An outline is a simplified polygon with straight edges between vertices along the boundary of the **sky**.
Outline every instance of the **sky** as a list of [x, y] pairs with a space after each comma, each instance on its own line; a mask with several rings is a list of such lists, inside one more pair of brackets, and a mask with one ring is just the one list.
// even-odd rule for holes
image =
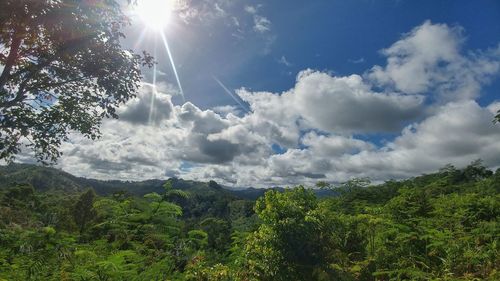
[[409, 1], [401, 0], [307, 1], [177, 0], [172, 4], [169, 22], [160, 30], [148, 27], [135, 11], [130, 11], [134, 24], [126, 30], [124, 46], [137, 51], [146, 50], [156, 57], [157, 67], [144, 70], [143, 86], [138, 96], [120, 108], [118, 120], [105, 120], [101, 126], [102, 138], [92, 142], [75, 133], [61, 148], [63, 155], [56, 166], [76, 175], [93, 178], [132, 180], [175, 177], [204, 181], [213, 180], [228, 186], [249, 187], [289, 186], [298, 184], [313, 185], [318, 181], [338, 183], [357, 177], [368, 177], [374, 182], [405, 178], [435, 171], [448, 164], [462, 167], [479, 158], [490, 168], [500, 167], [500, 125], [491, 122], [500, 106], [500, 1]]

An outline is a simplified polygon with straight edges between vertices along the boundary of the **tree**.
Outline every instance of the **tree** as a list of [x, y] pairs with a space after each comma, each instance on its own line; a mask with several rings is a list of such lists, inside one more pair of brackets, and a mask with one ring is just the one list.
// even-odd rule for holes
[[322, 278], [318, 276], [326, 273], [329, 262], [328, 252], [332, 251], [330, 242], [331, 236], [324, 224], [329, 222], [318, 213], [317, 206], [318, 202], [313, 192], [300, 186], [282, 193], [273, 190], [266, 192], [264, 196], [256, 201], [255, 210], [262, 222], [258, 230], [250, 235], [246, 243], [247, 272], [257, 280], [336, 280], [331, 278]]
[[95, 218], [97, 214], [93, 206], [94, 201], [96, 196], [93, 190], [89, 188], [89, 190], [82, 194], [78, 200], [74, 207], [73, 214], [74, 220], [78, 227], [80, 235], [83, 233], [86, 228], [87, 224]]
[[141, 75], [140, 66], [152, 66], [154, 60], [148, 54], [138, 55], [121, 47], [120, 40], [124, 35], [121, 30], [131, 23], [117, 0], [61, 0], [57, 1], [41, 0], [2, 0], [0, 7], [0, 159], [12, 160], [24, 145], [32, 150], [39, 161], [56, 161], [61, 154], [58, 148], [62, 141], [66, 140], [70, 131], [76, 131], [88, 138], [95, 139], [100, 135], [99, 126], [104, 117], [116, 117], [115, 109], [135, 95], [140, 85]]
[[468, 181], [476, 181], [489, 177], [493, 175], [493, 172], [489, 170], [484, 166], [483, 167], [483, 162], [481, 159], [477, 159], [467, 166], [463, 171], [463, 177]]
[[229, 222], [222, 219], [211, 217], [209, 217], [200, 222], [201, 229], [207, 234], [207, 245], [209, 249], [217, 251], [224, 253], [229, 247], [231, 243], [231, 228]]

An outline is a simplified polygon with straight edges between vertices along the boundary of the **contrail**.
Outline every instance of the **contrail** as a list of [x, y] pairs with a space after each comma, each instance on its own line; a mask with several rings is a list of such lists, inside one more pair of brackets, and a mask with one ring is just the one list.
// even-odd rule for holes
[[185, 98], [182, 86], [177, 72], [173, 58], [166, 38], [163, 32], [161, 32], [161, 37], [162, 39], [168, 55], [171, 65], [172, 68], [177, 82], [180, 93], [182, 97], [183, 103], [185, 102]]
[[229, 89], [214, 75], [212, 75], [213, 79], [219, 84], [230, 97], [240, 105], [240, 107], [248, 113], [250, 112], [250, 111], [247, 106], [244, 105]]

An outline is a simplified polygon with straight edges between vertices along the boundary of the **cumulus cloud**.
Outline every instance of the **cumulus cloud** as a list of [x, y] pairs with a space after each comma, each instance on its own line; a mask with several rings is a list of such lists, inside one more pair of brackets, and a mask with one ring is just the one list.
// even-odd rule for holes
[[[129, 101], [120, 111], [118, 120], [105, 120], [102, 125], [102, 137], [96, 141], [90, 141], [79, 135], [73, 135], [69, 142], [63, 143], [62, 150], [64, 154], [58, 165], [67, 171], [73, 171], [82, 176], [107, 179], [111, 178], [132, 179], [163, 178], [167, 172], [171, 175], [179, 173], [181, 165], [185, 162], [212, 165], [221, 165], [233, 160], [237, 157], [242, 157], [241, 162], [248, 163], [261, 158], [255, 155], [271, 150], [264, 145], [265, 139], [242, 125], [240, 118], [229, 113], [225, 118], [211, 110], [202, 110], [188, 102], [181, 106], [174, 106], [167, 94], [158, 92], [153, 95], [153, 89], [148, 84], [140, 90], [138, 97]], [[152, 98], [157, 111], [163, 110], [168, 113], [155, 118], [155, 122], [149, 122], [149, 108], [141, 105], [151, 104]]]
[[491, 167], [500, 166], [500, 160], [496, 156], [500, 151], [500, 144], [498, 140], [500, 136], [500, 130], [497, 125], [492, 123], [493, 113], [487, 108], [483, 108], [473, 101], [463, 101], [455, 103], [450, 103], [440, 107], [437, 114], [429, 117], [421, 123], [410, 125], [403, 130], [401, 135], [392, 142], [376, 151], [365, 151], [345, 158], [336, 165], [342, 167], [348, 171], [353, 170], [358, 170], [366, 176], [380, 180], [410, 176], [421, 173], [434, 171], [448, 163], [460, 166], [465, 166], [473, 160], [481, 158]]
[[417, 95], [404, 95], [393, 93], [378, 93], [372, 91], [359, 75], [340, 77], [332, 76], [327, 73], [310, 70], [300, 72], [294, 88], [280, 95], [263, 92], [252, 93], [242, 89], [237, 92], [243, 100], [249, 103], [253, 111], [262, 115], [267, 120], [277, 120], [281, 123], [302, 119], [303, 126], [310, 128], [317, 128], [329, 132], [354, 133], [379, 132], [394, 131], [402, 127], [405, 123], [422, 115], [423, 96]]
[[318, 155], [324, 154], [330, 156], [337, 156], [345, 154], [356, 154], [362, 151], [369, 151], [374, 150], [375, 146], [365, 141], [353, 138], [352, 136], [348, 137], [336, 135], [319, 135], [314, 131], [304, 135], [301, 140], [303, 144], [310, 148], [310, 150], [314, 152]]
[[335, 182], [343, 182], [354, 177], [368, 177], [376, 182], [392, 179], [399, 179], [435, 171], [449, 163], [460, 167], [468, 164], [475, 159], [483, 159], [486, 165], [490, 167], [500, 167], [500, 161], [497, 156], [500, 152], [500, 145], [498, 141], [500, 134], [499, 127], [491, 122], [493, 115], [492, 110], [479, 106], [474, 100], [456, 103], [451, 103], [440, 107], [439, 113], [426, 119], [420, 123], [412, 124], [403, 129], [402, 134], [393, 141], [381, 147], [377, 147], [372, 143], [351, 137], [346, 137], [335, 135], [326, 136], [312, 132], [305, 135], [300, 139], [307, 147], [290, 149], [285, 153], [269, 157], [264, 166], [267, 167], [260, 178], [261, 182], [268, 186], [275, 182], [291, 185], [299, 183], [304, 183], [312, 185], [319, 179]]
[[236, 116], [241, 114], [242, 112], [241, 108], [233, 105], [222, 105], [220, 106], [216, 106], [212, 108], [212, 110], [222, 116], [225, 116], [229, 114], [236, 115]]
[[120, 119], [133, 123], [140, 124], [147, 124], [158, 125], [161, 121], [169, 118], [173, 108], [171, 101], [171, 96], [157, 91], [155, 86], [149, 84], [145, 84], [140, 90], [139, 97], [133, 98], [125, 105], [119, 108], [117, 113]]
[[103, 135], [98, 141], [92, 141], [85, 139], [78, 135], [74, 135], [69, 142], [64, 143], [62, 147], [63, 156], [57, 164], [67, 171], [81, 176], [104, 179], [144, 179], [161, 177], [166, 169], [175, 167], [179, 160], [171, 157], [169, 149], [164, 149], [169, 145], [168, 136], [174, 141], [176, 136], [171, 132], [158, 133], [158, 127], [131, 123], [119, 120], [109, 120], [104, 122], [101, 129]]
[[382, 54], [388, 58], [386, 67], [376, 65], [367, 73], [367, 77], [376, 84], [384, 87], [389, 86], [399, 91], [410, 94], [434, 94], [446, 101], [471, 99], [478, 96], [482, 85], [493, 75], [498, 73], [500, 65], [500, 47], [482, 52], [470, 52], [464, 55], [461, 49], [465, 39], [462, 28], [458, 26], [450, 27], [445, 24], [433, 24], [429, 20], [415, 28], [387, 49], [382, 50]]
[[[134, 180], [174, 176], [198, 180], [215, 180], [228, 185], [262, 187], [280, 185], [313, 184], [319, 180], [342, 182], [354, 177], [369, 177], [376, 181], [402, 178], [433, 171], [450, 163], [461, 167], [480, 157], [491, 167], [500, 167], [500, 128], [491, 122], [500, 107], [500, 101], [495, 101], [486, 106], [481, 106], [473, 99], [481, 93], [481, 88], [498, 70], [499, 49], [463, 52], [461, 48], [464, 37], [462, 28], [424, 22], [382, 52], [388, 57], [386, 66], [375, 66], [362, 75], [337, 76], [327, 72], [308, 70], [301, 71], [290, 89], [281, 93], [257, 92], [242, 88], [235, 93], [251, 107], [248, 112], [238, 112], [234, 106], [221, 106], [210, 109], [202, 109], [189, 102], [182, 105], [173, 105], [170, 97], [174, 91], [166, 86], [155, 89], [146, 84], [135, 99], [130, 100], [119, 112], [120, 120], [104, 120], [102, 127], [102, 138], [94, 142], [75, 134], [61, 147], [64, 154], [59, 163], [60, 167], [80, 176]], [[371, 135], [390, 132], [394, 137], [376, 143], [372, 142]]]
[[422, 112], [423, 97], [418, 95], [406, 95], [378, 93], [372, 91], [359, 75], [353, 75], [345, 77], [334, 77], [322, 72], [312, 71], [305, 71], [299, 74], [294, 90], [289, 94], [293, 96], [295, 107], [309, 124], [313, 127], [332, 132], [362, 133], [367, 132], [384, 132], [397, 130], [406, 122], [420, 116]]

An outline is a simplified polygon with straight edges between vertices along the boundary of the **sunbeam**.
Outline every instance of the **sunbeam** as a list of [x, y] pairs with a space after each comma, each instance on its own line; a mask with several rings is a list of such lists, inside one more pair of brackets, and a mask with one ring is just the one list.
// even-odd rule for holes
[[140, 33], [137, 39], [134, 44], [134, 49], [139, 49], [140, 45], [142, 44], [146, 33], [146, 31], [144, 28]]
[[160, 33], [163, 43], [168, 55], [171, 65], [173, 71], [176, 79], [177, 83], [182, 99], [183, 103], [185, 102], [185, 98], [184, 93], [176, 68], [170, 49], [168, 44], [167, 39], [164, 33]]
[[[153, 86], [150, 104], [150, 110], [148, 120], [148, 124], [151, 125], [153, 117], [154, 111], [154, 104], [157, 92], [156, 80], [157, 76], [157, 65], [156, 62], [153, 66]], [[154, 55], [156, 58], [157, 54], [157, 40], [155, 40], [154, 45]]]
[[250, 112], [249, 108], [242, 103], [225, 85], [214, 75], [212, 75], [213, 79], [219, 84], [230, 97], [239, 104], [242, 109], [246, 111], [246, 113], [248, 113]]

